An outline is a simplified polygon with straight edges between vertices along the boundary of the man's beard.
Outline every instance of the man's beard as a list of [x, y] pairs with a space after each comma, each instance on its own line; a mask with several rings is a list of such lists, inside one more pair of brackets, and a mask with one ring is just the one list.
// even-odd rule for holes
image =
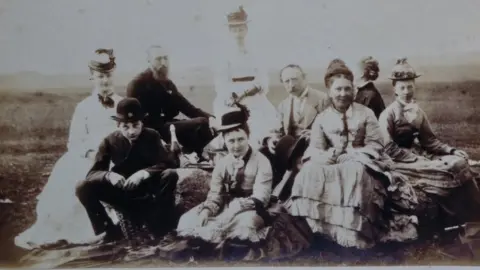
[[155, 79], [160, 80], [164, 80], [168, 79], [168, 69], [164, 68], [165, 69], [157, 70], [152, 69], [152, 72]]

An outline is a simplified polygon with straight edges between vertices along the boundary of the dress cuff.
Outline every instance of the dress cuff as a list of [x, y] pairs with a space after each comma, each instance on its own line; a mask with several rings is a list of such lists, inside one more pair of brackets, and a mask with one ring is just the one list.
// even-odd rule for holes
[[379, 159], [380, 156], [379, 153], [372, 149], [367, 147], [363, 147], [353, 150], [355, 151], [369, 155], [371, 158], [375, 159]]
[[216, 215], [216, 213], [218, 213], [220, 209], [220, 206], [215, 203], [211, 202], [206, 202], [202, 205], [204, 206], [200, 209], [202, 210], [206, 209], [210, 211], [211, 215]]

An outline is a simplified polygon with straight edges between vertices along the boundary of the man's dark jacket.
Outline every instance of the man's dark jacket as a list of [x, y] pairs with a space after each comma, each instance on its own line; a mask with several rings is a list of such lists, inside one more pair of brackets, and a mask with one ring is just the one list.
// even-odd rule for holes
[[[165, 169], [172, 168], [176, 168], [177, 164], [168, 150], [163, 146], [159, 133], [152, 129], [144, 128], [139, 136], [132, 145], [119, 131], [115, 131], [109, 135], [101, 142], [92, 167], [87, 176], [87, 181], [101, 181], [105, 179], [106, 174], [110, 171], [115, 172], [127, 178], [138, 171], [144, 169], [150, 173], [151, 178], [158, 178]], [[109, 171], [110, 162], [113, 162], [114, 166]]]
[[144, 122], [146, 126], [159, 130], [165, 123], [170, 122], [181, 113], [190, 118], [204, 117], [208, 118], [212, 115], [198, 108], [189, 102], [178, 90], [175, 84], [169, 79], [161, 82], [154, 79], [152, 71], [148, 69], [138, 75], [131, 81], [127, 87], [127, 96], [135, 98], [139, 100], [143, 108], [148, 114], [148, 115]]

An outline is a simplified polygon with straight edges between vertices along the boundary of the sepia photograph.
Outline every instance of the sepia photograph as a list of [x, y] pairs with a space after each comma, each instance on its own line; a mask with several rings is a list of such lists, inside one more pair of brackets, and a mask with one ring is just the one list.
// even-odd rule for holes
[[414, 266], [480, 266], [480, 109], [475, 108], [480, 99], [480, 2], [475, 0], [332, 1], [319, 0], [0, 0], [0, 268], [65, 268], [245, 267]]

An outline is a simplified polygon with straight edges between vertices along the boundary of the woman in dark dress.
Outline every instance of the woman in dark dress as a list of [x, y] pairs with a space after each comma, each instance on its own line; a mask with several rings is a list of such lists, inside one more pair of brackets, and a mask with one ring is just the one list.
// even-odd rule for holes
[[378, 61], [371, 56], [363, 58], [360, 62], [360, 66], [362, 74], [359, 81], [356, 86], [357, 90], [355, 101], [356, 102], [368, 107], [372, 110], [377, 118], [377, 120], [381, 113], [385, 109], [385, 105], [381, 95], [375, 86], [374, 81], [378, 78], [379, 74], [379, 66]]

